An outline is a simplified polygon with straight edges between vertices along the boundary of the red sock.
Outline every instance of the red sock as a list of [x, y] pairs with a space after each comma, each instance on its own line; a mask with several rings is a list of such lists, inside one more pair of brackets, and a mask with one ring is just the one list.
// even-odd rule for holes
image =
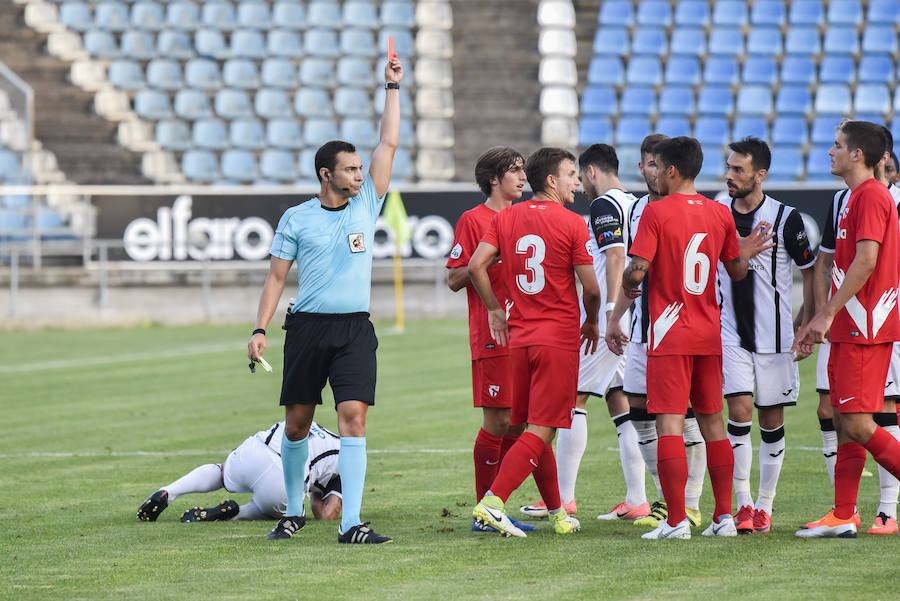
[[491, 492], [505, 502], [514, 490], [519, 487], [538, 465], [539, 459], [545, 447], [544, 442], [536, 435], [526, 432], [520, 436], [517, 442], [511, 447], [502, 461], [497, 475], [490, 487]]
[[500, 451], [500, 460], [502, 461], [508, 451], [515, 443], [518, 439], [520, 435], [505, 434], [502, 438], [501, 446]]
[[854, 442], [848, 442], [838, 446], [834, 475], [834, 495], [835, 503], [834, 516], [840, 519], [850, 519], [854, 513], [857, 500], [859, 483], [866, 459], [866, 451], [862, 446]]
[[900, 474], [900, 443], [889, 433], [880, 426], [876, 426], [876, 430], [868, 442], [864, 445], [866, 450], [868, 450], [879, 464], [896, 477]]
[[556, 461], [551, 444], [547, 444], [544, 448], [538, 461], [538, 466], [532, 473], [533, 476], [542, 498], [548, 510], [556, 510], [562, 506], [559, 492]]
[[658, 440], [657, 459], [657, 470], [668, 511], [668, 517], [667, 521], [670, 526], [675, 526], [686, 518], [684, 490], [687, 482], [688, 472], [686, 453], [682, 436], [660, 436]]
[[499, 466], [502, 439], [491, 434], [482, 428], [479, 431], [475, 441], [474, 452], [476, 499], [480, 501], [496, 476]]
[[718, 523], [718, 516], [732, 513], [732, 492], [734, 459], [732, 447], [728, 439], [706, 441], [707, 457], [707, 465], [715, 500], [714, 520]]

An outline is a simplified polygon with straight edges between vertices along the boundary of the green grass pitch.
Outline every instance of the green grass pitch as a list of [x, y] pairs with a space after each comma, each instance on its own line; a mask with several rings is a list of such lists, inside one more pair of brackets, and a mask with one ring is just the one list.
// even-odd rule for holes
[[[393, 333], [390, 324], [376, 324], [380, 336], [378, 396], [368, 421], [368, 472], [362, 517], [396, 539], [393, 545], [364, 548], [337, 546], [335, 522], [311, 522], [293, 541], [265, 541], [271, 522], [180, 524], [181, 511], [196, 504], [215, 504], [229, 495], [244, 503], [247, 497], [220, 492], [178, 498], [156, 523], [139, 523], [134, 512], [147, 495], [203, 462], [219, 462], [248, 435], [280, 419], [281, 331], [272, 335], [267, 356], [276, 373], [249, 375], [245, 356], [249, 327], [152, 328], [79, 332], [51, 331], [5, 334], [0, 353], [0, 406], [3, 410], [0, 443], [0, 600], [120, 600], [466, 599], [896, 599], [900, 594], [895, 576], [900, 537], [861, 536], [856, 540], [797, 540], [793, 530], [830, 508], [832, 495], [821, 457], [814, 385], [814, 358], [801, 363], [801, 405], [786, 412], [788, 449], [775, 504], [773, 531], [767, 535], [711, 540], [651, 542], [639, 540], [643, 530], [624, 522], [599, 522], [593, 518], [622, 499], [624, 491], [613, 428], [602, 400], [588, 402], [590, 438], [578, 481], [578, 508], [584, 531], [568, 537], [555, 536], [545, 521], [527, 540], [470, 533], [473, 486], [471, 448], [481, 415], [472, 407], [466, 325], [463, 320], [411, 323], [404, 334]], [[864, 477], [859, 495], [864, 530], [871, 523], [878, 500], [878, 477]], [[530, 480], [510, 498], [510, 509], [538, 498]], [[333, 407], [327, 399], [316, 418], [327, 427], [336, 427]], [[708, 481], [700, 506], [707, 521], [713, 506]]]

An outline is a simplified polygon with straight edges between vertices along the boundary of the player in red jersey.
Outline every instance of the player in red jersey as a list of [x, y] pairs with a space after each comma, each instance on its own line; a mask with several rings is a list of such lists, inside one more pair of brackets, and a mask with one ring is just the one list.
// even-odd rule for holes
[[816, 313], [812, 320], [798, 331], [793, 347], [804, 353], [811, 352], [814, 344], [829, 339], [831, 343], [828, 371], [833, 418], [838, 440], [834, 477], [835, 508], [823, 518], [796, 533], [801, 538], [835, 537], [856, 538], [857, 528], [854, 518], [859, 482], [868, 450], [880, 465], [896, 477], [900, 476], [900, 443], [873, 420], [873, 414], [882, 411], [884, 389], [894, 341], [900, 340], [900, 319], [897, 308], [897, 291], [900, 280], [900, 232], [895, 205], [886, 187], [874, 178], [874, 168], [882, 157], [886, 143], [881, 127], [869, 122], [845, 121], [838, 128], [834, 145], [829, 152], [832, 163], [831, 173], [843, 177], [851, 193], [838, 218], [832, 269], [832, 296]]
[[[524, 168], [535, 197], [497, 214], [470, 261], [468, 274], [487, 308], [491, 334], [498, 344], [509, 345], [514, 393], [511, 424], [528, 424], [525, 431], [505, 455], [496, 478], [473, 512], [473, 517], [507, 535], [526, 536], [507, 516], [503, 506], [510, 495], [532, 472], [557, 533], [580, 530], [579, 521], [563, 512], [558, 488], [556, 464], [551, 445], [557, 428], [569, 428], [575, 406], [580, 346], [586, 342], [588, 352], [595, 352], [599, 336], [600, 291], [593, 268], [589, 235], [583, 219], [563, 206], [574, 202], [574, 193], [579, 186], [574, 155], [560, 148], [541, 148], [529, 157]], [[511, 302], [504, 307], [493, 292], [487, 269], [500, 255]], [[586, 320], [580, 325], [575, 275], [582, 284]]]
[[[770, 247], [771, 233], [762, 233], [768, 224], [760, 224], [739, 245], [733, 218], [726, 206], [697, 194], [693, 182], [704, 160], [699, 143], [694, 138], [678, 137], [660, 142], [652, 149], [659, 167], [658, 191], [666, 197], [645, 207], [630, 253], [633, 259], [626, 269], [622, 287], [630, 294], [652, 269], [654, 284], [649, 291], [648, 306], [651, 321], [647, 354], [647, 384], [648, 412], [656, 415], [658, 438], [658, 471], [668, 510], [668, 518], [642, 539], [690, 538], [690, 523], [686, 516], [684, 492], [687, 479], [687, 460], [682, 436], [685, 412], [690, 401], [706, 442], [707, 464], [716, 504], [713, 522], [702, 534], [709, 536], [737, 536], [731, 509], [733, 455], [722, 421], [722, 370], [720, 313], [715, 291], [716, 260], [722, 261], [733, 280], [745, 277], [749, 258]], [[625, 336], [615, 330], [607, 338], [620, 352]]]
[[[497, 344], [492, 338], [488, 325], [487, 310], [470, 282], [467, 264], [494, 216], [520, 198], [526, 181], [523, 156], [513, 148], [499, 146], [490, 149], [480, 156], [475, 166], [475, 180], [487, 198], [485, 202], [463, 213], [456, 225], [454, 243], [447, 263], [449, 288], [454, 292], [466, 288], [469, 322], [469, 336], [472, 360], [472, 378], [474, 407], [482, 407], [483, 421], [475, 440], [473, 456], [475, 473], [476, 501], [481, 499], [495, 477], [505, 451], [514, 443], [520, 432], [508, 432], [512, 402], [512, 389], [508, 348]], [[488, 273], [494, 293], [505, 307], [508, 300], [507, 287], [499, 263], [489, 267]], [[513, 521], [520, 528], [533, 530], [534, 526]], [[481, 527], [473, 523], [473, 530], [482, 531]]]

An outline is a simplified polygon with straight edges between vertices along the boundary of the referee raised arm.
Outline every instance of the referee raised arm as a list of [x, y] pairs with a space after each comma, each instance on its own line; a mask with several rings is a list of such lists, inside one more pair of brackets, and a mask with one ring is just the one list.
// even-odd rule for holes
[[378, 145], [374, 149], [368, 174], [363, 173], [362, 163], [352, 143], [331, 140], [318, 149], [315, 158], [316, 173], [321, 185], [319, 196], [288, 209], [280, 219], [271, 248], [270, 268], [259, 303], [256, 326], [247, 347], [250, 360], [258, 360], [266, 347], [266, 329], [280, 300], [292, 262], [298, 262], [298, 286], [295, 302], [285, 320], [284, 368], [280, 404], [284, 406], [286, 425], [281, 451], [287, 497], [287, 512], [266, 538], [271, 539], [289, 538], [306, 524], [303, 506], [307, 437], [327, 379], [331, 385], [338, 415], [338, 428], [341, 435], [339, 470], [343, 491], [343, 509], [338, 538], [339, 543], [388, 543], [393, 539], [377, 534], [359, 518], [366, 468], [365, 422], [368, 407], [374, 404], [377, 340], [369, 316], [372, 252], [375, 225], [389, 187], [393, 158], [398, 145], [400, 113], [398, 88], [404, 74], [401, 62], [394, 57], [385, 65], [385, 102]]

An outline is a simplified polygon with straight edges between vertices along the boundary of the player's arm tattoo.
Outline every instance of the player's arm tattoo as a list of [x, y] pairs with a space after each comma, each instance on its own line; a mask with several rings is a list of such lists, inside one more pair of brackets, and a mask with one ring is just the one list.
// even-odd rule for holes
[[649, 268], [649, 262], [645, 259], [635, 256], [625, 268], [623, 275], [623, 280], [622, 284], [626, 291], [630, 291], [640, 285], [647, 273]]

